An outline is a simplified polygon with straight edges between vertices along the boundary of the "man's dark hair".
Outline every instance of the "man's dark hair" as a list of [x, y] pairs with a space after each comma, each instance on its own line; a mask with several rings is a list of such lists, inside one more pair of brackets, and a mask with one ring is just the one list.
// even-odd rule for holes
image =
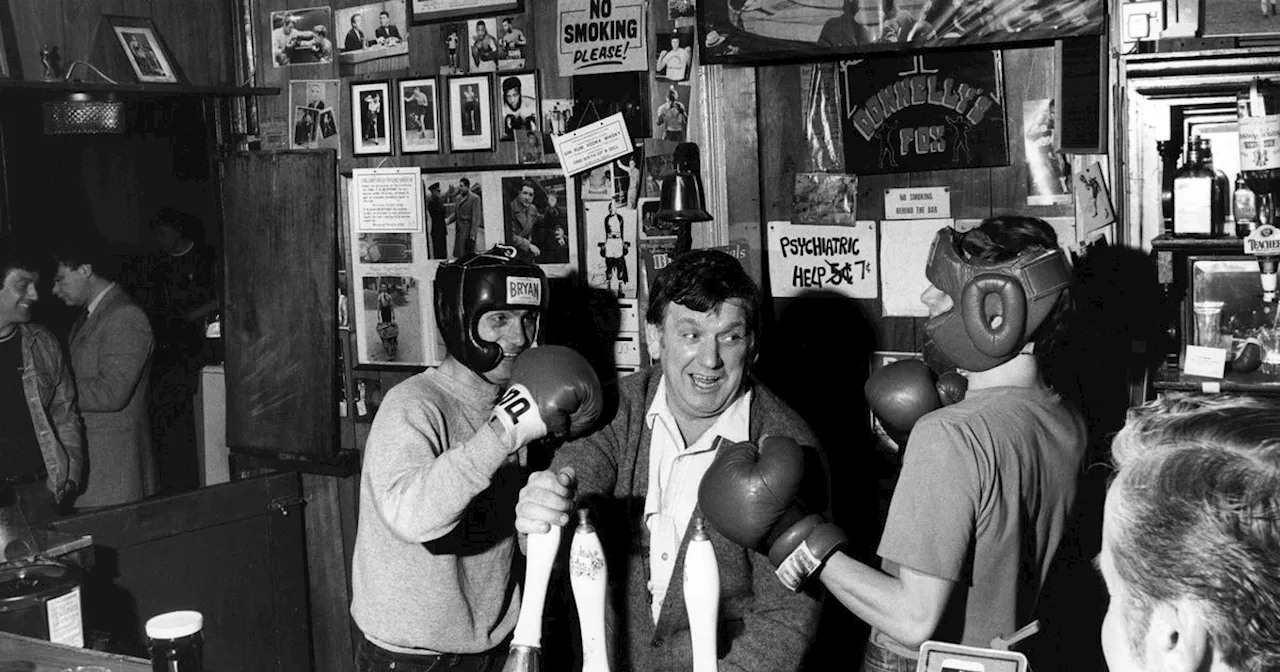
[[521, 81], [518, 77], [509, 77], [503, 80], [502, 89], [504, 95], [509, 91], [513, 89], [521, 89], [522, 85]]
[[110, 256], [106, 253], [104, 244], [100, 241], [87, 241], [77, 238], [65, 240], [54, 245], [52, 251], [52, 262], [55, 268], [60, 264], [66, 266], [71, 270], [87, 264], [91, 266], [96, 275], [106, 278], [112, 277], [115, 270], [111, 263]]
[[760, 324], [759, 304], [761, 300], [759, 288], [736, 258], [722, 251], [704, 249], [690, 251], [679, 255], [656, 275], [650, 289], [650, 301], [646, 314], [646, 321], [655, 326], [662, 326], [668, 304], [675, 303], [697, 312], [707, 312], [717, 309], [726, 302], [735, 299], [740, 300], [753, 344], [758, 343]]
[[11, 271], [20, 270], [36, 273], [44, 271], [48, 264], [47, 257], [42, 254], [38, 247], [25, 237], [14, 233], [10, 233], [0, 237], [0, 283]]
[[381, 11], [379, 15], [380, 17], [382, 16], [386, 16], [390, 19], [389, 12], [385, 11]]
[[459, 179], [459, 184], [464, 187], [470, 187], [470, 181], [468, 177], [463, 177]]

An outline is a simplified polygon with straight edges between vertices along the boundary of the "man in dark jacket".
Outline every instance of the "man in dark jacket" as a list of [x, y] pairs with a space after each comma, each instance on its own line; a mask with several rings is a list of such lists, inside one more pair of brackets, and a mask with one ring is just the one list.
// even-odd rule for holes
[[[681, 584], [699, 483], [723, 445], [781, 435], [817, 447], [815, 435], [797, 414], [748, 373], [758, 345], [760, 291], [735, 258], [720, 251], [698, 250], [679, 256], [655, 278], [646, 315], [649, 353], [659, 365], [620, 380], [617, 410], [601, 429], [558, 449], [549, 470], [532, 474], [517, 503], [517, 531], [528, 535], [567, 523], [575, 506], [589, 506], [595, 516], [609, 566], [612, 602], [607, 608], [608, 650], [615, 668], [639, 672], [691, 668], [690, 629]], [[721, 580], [719, 651], [721, 669], [775, 672], [798, 669], [815, 632], [822, 604], [810, 594], [789, 591], [778, 581], [768, 558], [710, 531]]]

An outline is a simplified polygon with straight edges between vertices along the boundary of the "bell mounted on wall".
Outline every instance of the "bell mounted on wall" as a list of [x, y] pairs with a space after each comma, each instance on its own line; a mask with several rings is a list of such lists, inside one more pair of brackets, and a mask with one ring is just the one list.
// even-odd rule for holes
[[658, 211], [655, 215], [658, 219], [677, 223], [677, 253], [689, 250], [691, 246], [690, 225], [695, 222], [711, 221], [714, 217], [706, 210], [704, 190], [700, 174], [699, 150], [696, 144], [686, 142], [678, 144], [673, 155], [674, 173], [663, 178]]

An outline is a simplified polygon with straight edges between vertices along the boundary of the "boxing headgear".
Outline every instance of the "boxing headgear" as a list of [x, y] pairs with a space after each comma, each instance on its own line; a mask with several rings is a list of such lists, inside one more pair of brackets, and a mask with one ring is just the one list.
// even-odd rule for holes
[[[963, 237], [948, 226], [938, 231], [929, 254], [926, 275], [933, 285], [950, 296], [953, 301], [953, 309], [927, 320], [925, 328], [931, 347], [925, 353], [936, 362], [975, 372], [987, 371], [1014, 358], [1052, 311], [1060, 295], [1070, 285], [1072, 274], [1064, 254], [1059, 248], [1031, 247], [1013, 259], [995, 263], [967, 258], [958, 246]], [[1002, 318], [997, 326], [991, 326], [996, 315]]]
[[480, 339], [478, 331], [479, 320], [484, 313], [496, 310], [530, 309], [538, 311], [538, 326], [534, 336], [535, 341], [539, 338], [541, 314], [547, 308], [548, 284], [544, 273], [538, 266], [516, 261], [516, 249], [508, 246], [497, 245], [488, 251], [439, 266], [435, 279], [434, 300], [437, 324], [449, 353], [470, 369], [482, 374], [492, 370], [502, 361], [503, 351], [499, 344]]

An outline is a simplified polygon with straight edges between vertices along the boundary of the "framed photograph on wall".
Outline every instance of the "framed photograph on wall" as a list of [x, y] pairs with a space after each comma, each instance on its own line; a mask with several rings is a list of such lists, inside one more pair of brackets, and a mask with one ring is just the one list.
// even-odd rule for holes
[[794, 61], [842, 60], [863, 55], [914, 52], [935, 48], [983, 46], [994, 48], [1012, 43], [1052, 40], [1104, 32], [1106, 3], [1102, 0], [1015, 0], [997, 3], [924, 0], [898, 0], [894, 2], [797, 2], [790, 0], [698, 0], [698, 34], [703, 35], [699, 62], [713, 64], [753, 64]]
[[524, 8], [524, 0], [411, 0], [412, 19], [415, 24], [436, 22], [461, 17], [472, 17], [489, 14], [522, 12]]
[[504, 73], [497, 76], [498, 81], [497, 118], [499, 125], [499, 141], [515, 140], [518, 132], [526, 130], [537, 130], [539, 126], [539, 95], [537, 74], [533, 71]]
[[390, 86], [388, 81], [376, 81], [351, 83], [351, 112], [352, 126], [351, 133], [354, 155], [392, 155], [391, 136]]
[[183, 79], [170, 52], [151, 18], [113, 15], [103, 15], [105, 19], [111, 27], [139, 83], [181, 83]]
[[331, 8], [326, 6], [295, 9], [272, 12], [270, 30], [273, 67], [285, 67], [295, 65], [310, 65], [331, 63], [335, 52], [334, 44], [330, 36], [333, 24]]
[[450, 151], [491, 151], [495, 148], [494, 133], [492, 79], [488, 74], [448, 77], [450, 133]]
[[440, 151], [440, 125], [439, 102], [436, 78], [403, 79], [398, 81], [398, 85], [400, 112], [399, 116], [400, 130], [400, 152], [404, 154]]

